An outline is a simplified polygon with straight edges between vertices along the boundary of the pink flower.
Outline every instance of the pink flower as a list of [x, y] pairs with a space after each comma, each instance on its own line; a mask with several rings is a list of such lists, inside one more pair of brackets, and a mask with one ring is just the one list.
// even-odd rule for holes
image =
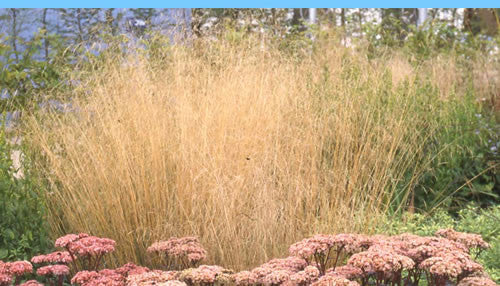
[[292, 275], [295, 274], [291, 271], [287, 270], [275, 270], [267, 275], [263, 280], [264, 284], [271, 285], [278, 285], [289, 280]]
[[427, 259], [420, 263], [419, 268], [429, 271], [432, 275], [448, 277], [457, 277], [475, 273], [481, 273], [483, 269], [481, 265], [473, 261], [467, 253], [459, 251], [443, 251], [436, 253], [436, 256]]
[[10, 285], [10, 284], [12, 280], [12, 276], [6, 274], [0, 273], [0, 285]]
[[114, 251], [115, 241], [110, 239], [105, 238], [101, 238], [93, 236], [87, 236], [89, 237], [84, 237], [68, 244], [67, 247], [70, 252], [78, 254], [80, 256], [93, 256], [102, 255]]
[[69, 273], [69, 267], [65, 265], [50, 265], [39, 268], [37, 271], [37, 274], [41, 276], [51, 276], [49, 275], [57, 276], [61, 276], [68, 275]]
[[15, 276], [21, 276], [27, 273], [31, 273], [33, 270], [32, 264], [30, 262], [26, 261], [15, 261], [17, 262], [13, 262], [5, 263], [5, 266], [4, 266], [8, 273]]
[[138, 266], [132, 263], [128, 263], [116, 269], [116, 272], [126, 277], [129, 275], [138, 274], [140, 274], [151, 271], [150, 270], [150, 269], [146, 267]]
[[95, 271], [81, 271], [77, 273], [76, 273], [71, 280], [71, 283], [74, 284], [80, 284], [82, 285], [87, 282], [99, 277], [100, 275]]
[[464, 245], [469, 249], [473, 248], [486, 249], [490, 247], [490, 245], [482, 239], [481, 235], [468, 233], [458, 232], [452, 229], [441, 229], [436, 231], [436, 235], [444, 237], [450, 240], [455, 241]]
[[105, 285], [112, 286], [125, 286], [125, 277], [119, 273], [115, 270], [111, 269], [104, 269], [98, 272], [92, 271], [91, 272], [87, 271], [81, 271], [76, 274], [71, 280], [71, 284], [79, 284], [83, 286], [101, 286]]
[[326, 274], [344, 277], [348, 279], [354, 279], [359, 278], [363, 276], [363, 272], [360, 268], [352, 266], [353, 265], [343, 265], [345, 266], [341, 266], [334, 268], [336, 269], [330, 269], [326, 271]]
[[79, 236], [75, 234], [69, 234], [58, 238], [55, 242], [55, 246], [57, 247], [66, 248], [68, 244], [79, 239]]
[[153, 243], [147, 250], [149, 252], [153, 252], [161, 254], [164, 254], [168, 257], [179, 259], [187, 259], [189, 263], [193, 265], [197, 263], [206, 258], [206, 251], [199, 242], [196, 237], [187, 237], [179, 238], [173, 237], [166, 241], [161, 241]]
[[348, 265], [356, 267], [360, 269], [365, 273], [374, 272], [384, 273], [385, 275], [389, 275], [394, 272], [399, 272], [404, 269], [410, 269], [414, 267], [414, 263], [411, 259], [407, 257], [385, 249], [377, 249], [375, 250], [370, 250], [355, 254], [348, 260]]
[[27, 281], [19, 285], [20, 286], [43, 286], [43, 284], [35, 280], [30, 280], [28, 281]]
[[248, 271], [242, 271], [232, 275], [233, 280], [237, 286], [244, 286], [256, 284], [258, 279], [257, 273], [256, 275], [255, 273]]
[[263, 284], [269, 279], [276, 280], [273, 277], [269, 278], [265, 278], [269, 275], [276, 271], [285, 271], [289, 273], [293, 274], [302, 270], [307, 266], [307, 262], [303, 259], [293, 256], [285, 258], [273, 259], [250, 271], [255, 274], [257, 278], [258, 283]]
[[311, 286], [359, 286], [358, 282], [351, 281], [343, 277], [330, 274], [329, 274], [322, 276], [319, 280], [311, 284]]
[[149, 272], [145, 272], [140, 274], [130, 274], [127, 278], [127, 285], [131, 286], [150, 285], [154, 285], [177, 279], [180, 274], [176, 271], [153, 271]]
[[320, 273], [319, 269], [313, 266], [308, 266], [303, 270], [298, 272], [290, 276], [290, 281], [295, 285], [308, 285], [312, 282], [318, 279], [320, 275]]
[[68, 263], [72, 261], [72, 259], [69, 252], [65, 251], [57, 251], [49, 254], [34, 256], [31, 260], [31, 262], [36, 264], [47, 263]]
[[470, 278], [465, 278], [460, 281], [457, 285], [458, 286], [495, 286], [497, 285], [495, 282], [488, 278], [482, 277], [468, 277]]

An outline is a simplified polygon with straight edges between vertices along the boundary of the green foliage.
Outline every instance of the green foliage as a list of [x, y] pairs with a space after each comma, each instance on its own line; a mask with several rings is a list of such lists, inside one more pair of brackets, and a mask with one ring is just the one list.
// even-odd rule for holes
[[[44, 38], [44, 32], [36, 34], [34, 38], [25, 44], [27, 48], [21, 52], [14, 52], [7, 43], [9, 39], [0, 35], [0, 58], [5, 59], [0, 61], [0, 93], [8, 94], [9, 98], [0, 100], [0, 112], [29, 108], [38, 95], [44, 93], [48, 93], [52, 90], [61, 86], [64, 82], [62, 79], [62, 74], [69, 62], [68, 54], [62, 50], [63, 44], [58, 37], [51, 35]], [[41, 58], [39, 52], [42, 47], [44, 39], [50, 39], [53, 46], [53, 51], [50, 55], [50, 61]]]
[[43, 218], [44, 217], [42, 197], [35, 191], [36, 187], [29, 177], [29, 170], [24, 169], [24, 178], [14, 178], [13, 173], [17, 170], [13, 170], [12, 161], [10, 157], [12, 148], [8, 142], [4, 132], [0, 130], [0, 241], [0, 260], [11, 260], [28, 259], [36, 254], [42, 253], [50, 247], [46, 225]]
[[447, 113], [440, 114], [437, 118], [429, 119], [439, 121], [439, 127], [430, 139], [425, 147], [428, 161], [421, 177], [414, 191], [415, 195], [414, 206], [420, 209], [427, 210], [440, 206], [446, 207], [452, 211], [457, 211], [469, 202], [474, 201], [479, 203], [483, 206], [498, 204], [500, 200], [500, 178], [498, 160], [498, 149], [500, 142], [500, 127], [493, 117], [485, 111], [475, 102], [473, 96], [459, 100], [446, 102], [450, 107]]
[[495, 281], [500, 282], [500, 260], [497, 258], [500, 257], [500, 205], [485, 209], [481, 209], [475, 205], [470, 205], [459, 211], [456, 217], [450, 215], [443, 209], [439, 209], [431, 215], [407, 213], [401, 217], [390, 217], [378, 227], [378, 231], [389, 234], [398, 234], [407, 232], [425, 236], [433, 235], [438, 229], [447, 228], [452, 228], [458, 231], [470, 233], [474, 233], [482, 235], [483, 239], [489, 243], [491, 248], [480, 253], [477, 259], [485, 268], [487, 272]]
[[487, 54], [495, 50], [498, 46], [500, 38], [498, 37], [494, 38], [479, 34], [473, 35], [469, 32], [462, 30], [451, 24], [443, 21], [430, 21], [419, 27], [412, 24], [407, 24], [399, 18], [391, 16], [387, 16], [383, 20], [381, 24], [376, 24], [368, 23], [362, 26], [367, 42], [370, 57], [377, 57], [384, 53], [387, 49], [401, 49], [410, 55], [418, 63], [423, 60], [442, 54], [453, 54], [462, 60], [467, 60], [473, 58], [479, 54]]

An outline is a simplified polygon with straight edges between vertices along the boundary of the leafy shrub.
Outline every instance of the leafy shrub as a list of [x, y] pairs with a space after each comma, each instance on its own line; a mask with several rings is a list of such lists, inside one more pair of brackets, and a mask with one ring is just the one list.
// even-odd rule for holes
[[427, 157], [429, 161], [415, 190], [415, 206], [426, 211], [438, 206], [446, 207], [450, 210], [457, 211], [469, 202], [474, 201], [486, 207], [500, 202], [500, 176], [498, 162], [498, 147], [500, 147], [500, 125], [474, 102], [474, 98], [470, 96], [464, 98], [461, 102], [448, 110], [449, 114], [441, 115], [434, 119], [440, 122], [440, 126], [428, 142], [426, 149]]
[[485, 269], [494, 280], [500, 281], [500, 260], [497, 258], [500, 257], [500, 205], [495, 206], [487, 209], [480, 209], [476, 206], [471, 205], [459, 211], [457, 217], [450, 216], [444, 209], [438, 210], [430, 216], [419, 214], [412, 214], [408, 213], [402, 217], [390, 218], [378, 228], [379, 230], [390, 234], [404, 233], [408, 232], [420, 235], [433, 235], [438, 229], [445, 228], [453, 228], [459, 231], [480, 234], [490, 245], [491, 248], [478, 254], [478, 261], [485, 266]]
[[[49, 241], [43, 218], [43, 206], [42, 199], [35, 190], [35, 186], [29, 177], [29, 170], [24, 169], [24, 178], [15, 178], [11, 156], [12, 148], [8, 142], [4, 131], [1, 128], [0, 133], [0, 241], [0, 259], [25, 259], [46, 249]], [[0, 120], [0, 126], [3, 124]]]

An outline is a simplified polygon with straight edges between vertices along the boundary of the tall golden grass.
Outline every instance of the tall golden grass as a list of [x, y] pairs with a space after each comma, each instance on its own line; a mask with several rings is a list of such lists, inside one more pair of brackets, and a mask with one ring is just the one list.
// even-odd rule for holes
[[[362, 52], [332, 44], [318, 45], [314, 51], [299, 60], [276, 48], [246, 39], [238, 44], [225, 42], [203, 43], [189, 47], [165, 47], [160, 61], [139, 54], [130, 57], [107, 56], [89, 76], [79, 78], [81, 84], [68, 94], [76, 111], [64, 114], [50, 111], [33, 116], [29, 124], [29, 140], [45, 158], [36, 163], [52, 185], [48, 195], [49, 219], [55, 235], [72, 232], [86, 232], [115, 239], [118, 246], [112, 262], [123, 263], [130, 261], [149, 265], [154, 264], [144, 251], [152, 242], [174, 236], [197, 235], [208, 250], [208, 263], [217, 263], [237, 269], [253, 266], [270, 258], [286, 255], [290, 244], [312, 233], [369, 232], [398, 194], [401, 207], [405, 207], [413, 181], [403, 176], [419, 177], [418, 163], [426, 137], [420, 131], [425, 128], [430, 135], [434, 127], [418, 111], [432, 107], [425, 95], [417, 92], [422, 67], [411, 66], [402, 55], [369, 61]], [[449, 63], [443, 62], [432, 65], [429, 81], [445, 93], [454, 88], [453, 71], [445, 75], [441, 72]]]

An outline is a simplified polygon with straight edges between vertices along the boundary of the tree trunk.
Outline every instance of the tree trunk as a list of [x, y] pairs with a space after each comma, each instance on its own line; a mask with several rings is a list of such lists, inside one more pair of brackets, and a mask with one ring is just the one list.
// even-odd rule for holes
[[464, 15], [464, 21], [463, 25], [465, 30], [467, 31], [472, 32], [472, 20], [474, 13], [474, 8], [465, 8]]
[[10, 9], [12, 16], [12, 45], [16, 61], [17, 63], [19, 60], [19, 58], [17, 48], [17, 42], [16, 44], [17, 38], [17, 9], [12, 8]]
[[83, 30], [82, 25], [81, 10], [82, 9], [78, 8], [76, 10], [77, 25], [78, 31], [78, 37], [79, 43], [82, 43], [83, 41]]
[[47, 8], [44, 8], [43, 10], [42, 19], [43, 31], [44, 45], [45, 61], [48, 61], [48, 52], [49, 46], [48, 33], [46, 17], [47, 15]]

